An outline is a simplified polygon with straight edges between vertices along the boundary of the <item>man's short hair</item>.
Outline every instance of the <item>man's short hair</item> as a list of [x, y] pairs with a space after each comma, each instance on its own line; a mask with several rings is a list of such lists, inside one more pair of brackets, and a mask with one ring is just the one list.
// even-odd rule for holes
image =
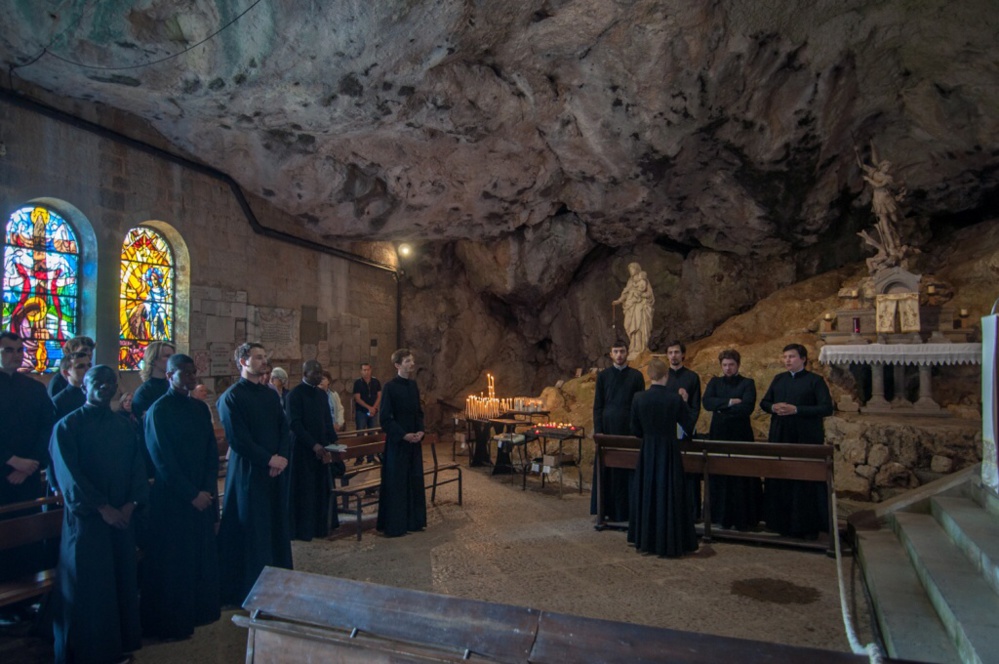
[[254, 348], [264, 348], [263, 344], [255, 342], [246, 342], [237, 347], [234, 353], [234, 359], [237, 365], [237, 368], [242, 368], [241, 361], [249, 358]]
[[740, 353], [736, 350], [732, 349], [727, 349], [719, 352], [718, 359], [719, 363], [726, 359], [735, 361], [736, 365], [741, 365], [741, 357]]
[[623, 348], [627, 351], [629, 348], [628, 342], [622, 339], [617, 339], [611, 344], [610, 349], [612, 350], [618, 348]]
[[649, 377], [653, 382], [661, 379], [667, 375], [668, 368], [664, 361], [654, 357], [648, 364], [647, 370]]
[[362, 368], [362, 369], [366, 366], [370, 367], [371, 365], [371, 363], [367, 362], [364, 362], [360, 363], [360, 368]]
[[784, 347], [782, 352], [796, 351], [802, 360], [808, 360], [808, 353], [806, 348], [803, 344], [793, 343]]
[[16, 333], [10, 330], [6, 330], [1, 332], [0, 333], [0, 341], [5, 340], [19, 341], [23, 341], [22, 337]]
[[391, 360], [394, 365], [402, 363], [406, 357], [412, 356], [413, 354], [411, 350], [407, 348], [400, 348], [393, 352], [391, 356]]
[[687, 354], [686, 353], [686, 347], [684, 343], [678, 340], [674, 340], [669, 342], [666, 346], [667, 352], [670, 347], [679, 347], [683, 355]]
[[324, 370], [321, 372], [323, 377], [329, 381], [331, 388], [332, 390], [332, 387], [333, 379], [331, 374], [328, 370]]
[[194, 359], [188, 355], [176, 353], [167, 359], [167, 373], [179, 370], [181, 366], [188, 364], [195, 364]]
[[84, 350], [91, 355], [96, 344], [93, 339], [87, 336], [75, 336], [64, 343], [63, 349], [66, 354], [70, 354]]

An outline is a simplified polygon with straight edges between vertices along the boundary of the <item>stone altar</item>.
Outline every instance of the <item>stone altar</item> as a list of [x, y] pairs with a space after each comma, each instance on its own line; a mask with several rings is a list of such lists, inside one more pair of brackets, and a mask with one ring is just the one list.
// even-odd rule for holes
[[[942, 409], [932, 396], [932, 366], [963, 364], [980, 364], [982, 360], [982, 344], [972, 343], [959, 343], [887, 344], [876, 343], [849, 345], [826, 345], [820, 351], [819, 359], [821, 363], [838, 365], [861, 364], [870, 366], [872, 379], [872, 395], [860, 411], [866, 413], [890, 413], [909, 408], [914, 414], [948, 416], [948, 411]], [[886, 366], [893, 366], [897, 372], [910, 364], [917, 366], [919, 373], [919, 398], [914, 402], [909, 402], [897, 389], [895, 398], [891, 403], [885, 399], [884, 382], [884, 370]]]

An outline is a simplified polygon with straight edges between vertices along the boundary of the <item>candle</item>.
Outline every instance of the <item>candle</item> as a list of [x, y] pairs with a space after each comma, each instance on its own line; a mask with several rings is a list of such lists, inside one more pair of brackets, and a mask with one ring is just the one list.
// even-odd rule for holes
[[859, 334], [861, 329], [860, 324], [860, 317], [853, 317], [852, 321], [853, 325], [853, 334]]
[[930, 294], [934, 294], [936, 293], [936, 289], [934, 285], [929, 285], [927, 288], [927, 293]]
[[824, 319], [827, 321], [831, 321], [834, 319], [834, 315], [830, 312], [826, 312], [824, 315]]
[[966, 308], [960, 308], [959, 313], [960, 317], [965, 318], [969, 316], [969, 310]]

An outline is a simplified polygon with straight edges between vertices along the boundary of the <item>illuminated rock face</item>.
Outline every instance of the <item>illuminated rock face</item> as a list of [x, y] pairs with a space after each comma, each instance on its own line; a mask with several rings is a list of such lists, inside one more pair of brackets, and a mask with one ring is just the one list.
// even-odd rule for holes
[[[993, 63], [998, 42], [991, 1], [909, 3], [905, 0], [828, 2], [608, 2], [601, 0], [485, 3], [413, 2], [260, 3], [205, 43], [196, 47], [250, 3], [150, 0], [121, 11], [74, 3], [57, 14], [34, 2], [5, 3], [1, 18], [0, 59], [13, 70], [13, 83], [69, 109], [85, 100], [127, 111], [142, 120], [172, 146], [232, 175], [246, 190], [301, 219], [301, 233], [322, 239], [490, 239], [543, 224], [571, 212], [594, 243], [620, 248], [650, 237], [740, 255], [775, 255], [856, 229], [855, 216], [869, 212], [851, 148], [872, 138], [909, 186], [909, 210], [920, 217], [974, 210], [995, 190], [998, 87]], [[159, 60], [190, 48], [178, 56], [146, 67], [117, 69]]]

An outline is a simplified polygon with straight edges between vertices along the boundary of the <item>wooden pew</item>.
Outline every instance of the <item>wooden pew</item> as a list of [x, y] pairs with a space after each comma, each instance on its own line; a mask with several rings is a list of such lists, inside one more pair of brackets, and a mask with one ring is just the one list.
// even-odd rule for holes
[[[833, 468], [833, 447], [829, 445], [786, 444], [782, 443], [717, 441], [694, 439], [680, 442], [684, 468], [687, 473], [701, 473], [703, 477], [702, 514], [710, 515], [710, 486], [709, 479], [712, 475], [774, 478], [826, 482], [828, 502], [834, 501]], [[604, 467], [636, 468], [641, 440], [630, 436], [614, 436], [595, 434], [594, 438], [597, 448], [596, 462]], [[830, 511], [828, 539], [812, 541], [782, 537], [772, 534], [727, 530], [713, 531], [709, 518], [704, 518], [703, 533], [704, 541], [710, 541], [714, 533], [724, 538], [793, 545], [798, 547], [832, 549], [837, 530]], [[600, 509], [601, 487], [598, 486], [598, 528], [605, 526]]]
[[[338, 453], [339, 458], [347, 464], [345, 476], [348, 480], [363, 473], [378, 471], [362, 482], [332, 488], [333, 502], [333, 509], [337, 509], [337, 500], [346, 498], [348, 505], [353, 499], [357, 530], [357, 540], [362, 538], [361, 528], [363, 508], [378, 504], [378, 498], [369, 494], [381, 486], [381, 463], [351, 466], [347, 461], [384, 452], [385, 434], [372, 435], [368, 434], [337, 440], [347, 446], [347, 450]], [[458, 483], [458, 505], [463, 503], [463, 484], [462, 471], [458, 462], [443, 462], [439, 460], [436, 447], [439, 441], [438, 433], [428, 433], [421, 443], [431, 449], [432, 465], [424, 468], [424, 476], [430, 478], [424, 489], [431, 489], [431, 503], [435, 503], [437, 488], [445, 484]], [[441, 472], [454, 472], [452, 477], [441, 479]]]
[[242, 606], [250, 615], [233, 615], [234, 624], [248, 629], [246, 663], [311, 662], [449, 662], [478, 661], [544, 664], [678, 662], [738, 662], [746, 664], [803, 661], [813, 664], [868, 663], [868, 657], [842, 652], [776, 644], [575, 616], [319, 575], [265, 567]]
[[333, 500], [332, 509], [337, 509], [339, 499], [345, 499], [349, 508], [350, 500], [354, 499], [354, 507], [358, 541], [362, 540], [362, 509], [378, 503], [378, 496], [369, 495], [372, 489], [378, 489], [381, 483], [380, 464], [363, 464], [355, 467], [347, 463], [351, 460], [384, 453], [385, 439], [384, 434], [373, 434], [338, 439], [338, 442], [347, 446], [347, 450], [336, 453], [346, 466], [345, 478], [350, 480], [362, 473], [378, 470], [374, 476], [363, 481], [352, 483], [347, 486], [336, 486], [336, 477], [331, 491]]
[[[54, 508], [47, 511], [41, 511], [0, 521], [0, 550], [10, 550], [22, 546], [47, 541], [56, 541], [60, 539], [64, 509], [59, 495], [3, 506], [0, 510], [0, 515], [49, 506]], [[0, 607], [8, 605], [45, 594], [52, 589], [55, 578], [55, 569], [49, 569], [6, 582], [0, 582]]]

